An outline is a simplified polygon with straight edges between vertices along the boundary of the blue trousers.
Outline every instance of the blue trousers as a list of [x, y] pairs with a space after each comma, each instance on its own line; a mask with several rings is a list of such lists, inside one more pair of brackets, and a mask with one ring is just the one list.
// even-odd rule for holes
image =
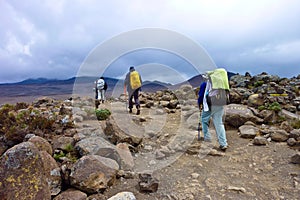
[[[136, 89], [131, 95], [130, 93], [129, 102], [129, 108], [132, 109], [135, 102], [136, 108], [138, 108], [140, 107], [139, 96], [139, 89]], [[133, 100], [134, 98], [134, 102], [133, 104]]]
[[209, 132], [209, 128], [210, 118], [212, 117], [213, 122], [216, 132], [216, 133], [220, 146], [227, 146], [226, 134], [224, 125], [222, 119], [224, 113], [224, 109], [223, 106], [211, 106], [211, 109], [208, 111], [202, 111], [201, 119], [202, 123], [202, 130], [204, 134], [204, 140], [211, 140], [211, 135]]

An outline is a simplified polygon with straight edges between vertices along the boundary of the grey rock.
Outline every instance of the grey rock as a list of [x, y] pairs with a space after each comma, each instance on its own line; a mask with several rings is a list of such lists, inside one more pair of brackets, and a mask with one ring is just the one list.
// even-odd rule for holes
[[297, 153], [291, 157], [291, 162], [294, 164], [300, 164], [300, 152]]
[[153, 177], [151, 173], [144, 172], [144, 173], [139, 174], [139, 180], [140, 178], [139, 184], [138, 182], [140, 192], [156, 192], [158, 188], [159, 183], [157, 179]]
[[260, 130], [256, 127], [251, 125], [243, 125], [238, 128], [238, 129], [240, 133], [240, 136], [243, 138], [248, 138], [252, 139], [256, 137], [258, 135], [259, 131]]
[[280, 142], [284, 142], [288, 140], [289, 136], [289, 134], [284, 130], [278, 129], [274, 129], [276, 130], [270, 130], [270, 136], [273, 141]]
[[267, 138], [260, 136], [256, 136], [253, 141], [253, 144], [256, 145], [266, 145], [268, 143]]
[[38, 149], [33, 143], [29, 142], [23, 142], [7, 150], [0, 158], [0, 195], [1, 199], [18, 199], [21, 197], [24, 199], [34, 199], [47, 200], [51, 199], [51, 194], [50, 189], [47, 183], [46, 178], [44, 171], [44, 165], [39, 153]]
[[57, 163], [51, 155], [50, 155], [45, 151], [40, 151], [40, 155], [43, 162], [44, 167], [44, 171], [46, 175], [45, 179], [46, 179], [47, 182], [51, 192], [51, 195], [54, 196], [60, 193], [61, 191], [62, 182], [60, 169]]
[[[114, 144], [126, 142], [127, 143], [134, 146], [138, 146], [141, 142], [143, 138], [143, 130], [137, 129], [133, 129], [130, 125], [130, 121], [124, 120], [119, 120], [118, 123], [111, 117], [106, 121], [106, 126], [104, 130], [104, 134], [108, 137], [109, 141], [113, 143]], [[123, 129], [119, 128], [122, 127]]]
[[70, 185], [80, 190], [89, 194], [95, 193], [103, 191], [114, 183], [116, 179], [117, 170], [113, 168], [107, 166], [108, 164], [103, 164], [103, 157], [95, 155], [90, 155], [88, 156], [84, 156], [77, 161], [71, 169], [70, 178]]
[[253, 114], [251, 110], [247, 108], [247, 106], [236, 104], [230, 104], [225, 107], [225, 123], [229, 125], [237, 128], [244, 124], [244, 123], [248, 121], [252, 121], [255, 123], [262, 123], [263, 121], [263, 119], [259, 118]]
[[109, 198], [108, 200], [136, 200], [136, 198], [132, 192], [121, 192]]
[[34, 137], [31, 137], [28, 141], [34, 144], [39, 150], [40, 151], [45, 151], [49, 153], [51, 156], [53, 153], [52, 146], [50, 144], [47, 140], [41, 137], [37, 136], [32, 136]]
[[63, 136], [53, 139], [53, 144], [52, 146], [54, 150], [57, 149], [62, 150], [66, 150], [71, 144], [72, 148], [75, 144], [75, 141], [73, 137], [68, 137]]
[[67, 189], [69, 190], [64, 191], [53, 199], [54, 200], [86, 200], [87, 198], [87, 194], [79, 190], [71, 189]]
[[[80, 141], [75, 144], [75, 148], [79, 153], [82, 156], [90, 154], [95, 154], [99, 155], [99, 152], [103, 151], [107, 151], [107, 149], [112, 149], [112, 150], [108, 152], [114, 151], [115, 147], [115, 146], [108, 142], [108, 141], [101, 137], [88, 137]], [[100, 155], [103, 156], [105, 155]]]
[[290, 137], [296, 139], [296, 141], [299, 137], [300, 139], [300, 129], [292, 129], [294, 130], [290, 131]]
[[293, 146], [297, 144], [297, 142], [295, 138], [290, 138], [287, 140], [287, 143], [289, 146]]

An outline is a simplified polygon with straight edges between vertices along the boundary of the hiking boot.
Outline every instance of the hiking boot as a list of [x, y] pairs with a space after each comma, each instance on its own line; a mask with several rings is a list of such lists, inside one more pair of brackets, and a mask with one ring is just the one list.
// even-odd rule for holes
[[212, 141], [213, 140], [209, 139], [204, 138], [203, 141], [208, 143], [212, 143]]
[[132, 108], [129, 108], [129, 113], [132, 113]]
[[140, 109], [138, 109], [136, 115], [140, 115]]
[[221, 150], [225, 152], [227, 150], [228, 146], [226, 144], [225, 146], [221, 146], [219, 147], [220, 149]]
[[101, 103], [97, 100], [95, 100], [95, 106], [97, 110], [98, 108], [100, 104]]

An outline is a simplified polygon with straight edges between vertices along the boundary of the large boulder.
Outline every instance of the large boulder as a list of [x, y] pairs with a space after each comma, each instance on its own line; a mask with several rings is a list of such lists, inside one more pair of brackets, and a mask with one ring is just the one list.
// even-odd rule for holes
[[47, 200], [51, 199], [51, 193], [46, 179], [47, 175], [45, 174], [43, 162], [40, 155], [37, 147], [33, 143], [29, 142], [23, 142], [9, 149], [1, 156], [0, 161], [0, 199], [32, 199]]
[[47, 182], [51, 192], [51, 195], [54, 196], [60, 193], [61, 192], [62, 180], [61, 175], [60, 168], [55, 160], [50, 154], [45, 151], [40, 151], [40, 155], [44, 165], [44, 169], [46, 176], [45, 178]]
[[51, 155], [53, 154], [53, 152], [51, 144], [45, 139], [39, 136], [34, 136], [32, 137], [28, 140], [28, 141], [34, 144], [39, 150], [40, 151], [45, 151]]
[[[115, 151], [115, 146], [108, 142], [108, 141], [101, 137], [88, 137], [82, 140], [81, 140], [75, 144], [75, 148], [79, 153], [82, 156], [92, 154], [98, 154], [100, 151], [107, 152], [107, 151], [111, 153]], [[103, 155], [100, 156], [104, 156], [104, 153]]]
[[115, 168], [119, 168], [118, 164], [114, 161], [110, 159], [110, 161], [104, 160], [103, 157], [95, 155], [87, 155], [89, 156], [84, 156], [77, 161], [71, 169], [70, 180], [70, 184], [74, 187], [89, 194], [101, 192], [114, 183], [116, 179], [117, 169]]
[[[110, 117], [106, 122], [106, 126], [104, 130], [104, 133], [113, 144], [116, 144], [125, 142], [134, 146], [138, 146], [141, 142], [143, 138], [143, 136], [144, 130], [142, 130], [137, 126], [133, 125], [131, 121], [128, 121], [128, 119], [123, 119], [116, 122], [113, 117]], [[120, 126], [121, 127], [123, 128], [121, 130]], [[136, 127], [135, 129], [134, 126]]]
[[254, 115], [252, 111], [246, 106], [244, 105], [234, 104], [230, 104], [225, 107], [225, 122], [226, 124], [231, 126], [237, 128], [244, 124], [245, 122], [250, 121], [254, 122], [255, 123], [262, 123], [263, 121], [264, 120]]

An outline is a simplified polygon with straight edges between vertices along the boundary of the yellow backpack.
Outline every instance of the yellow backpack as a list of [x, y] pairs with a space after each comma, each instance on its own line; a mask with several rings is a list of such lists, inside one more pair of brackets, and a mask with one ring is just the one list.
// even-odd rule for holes
[[141, 82], [139, 73], [136, 71], [132, 71], [130, 74], [130, 85], [133, 90], [137, 89], [137, 88], [141, 87]]

